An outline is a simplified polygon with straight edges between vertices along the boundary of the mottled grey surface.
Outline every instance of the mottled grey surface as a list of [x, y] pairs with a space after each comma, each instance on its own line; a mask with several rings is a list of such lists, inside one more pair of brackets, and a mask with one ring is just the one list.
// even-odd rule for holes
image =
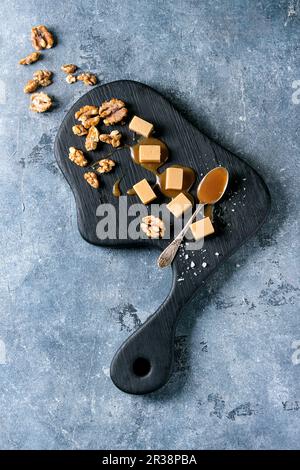
[[[0, 447], [28, 449], [113, 448], [233, 449], [300, 448], [300, 362], [299, 291], [299, 251], [297, 227], [300, 97], [299, 42], [300, 10], [298, 1], [209, 0], [205, 2], [177, 0], [151, 1], [27, 1], [4, 0], [0, 12], [1, 29], [0, 36], [1, 235], [0, 384]], [[166, 296], [171, 285], [171, 271], [158, 271], [155, 266], [156, 252], [145, 250], [117, 250], [97, 248], [84, 242], [78, 233], [73, 197], [54, 160], [53, 143], [58, 126], [69, 107], [87, 89], [81, 84], [67, 85], [58, 67], [69, 61], [96, 72], [104, 82], [125, 78], [142, 81], [158, 89], [205, 132], [252, 164], [265, 177], [273, 199], [272, 214], [264, 228], [218, 271], [185, 309], [178, 329], [176, 345], [176, 370], [169, 384], [161, 391], [145, 397], [129, 396], [116, 389], [109, 378], [109, 362], [120, 343], [155, 310]], [[56, 72], [53, 86], [47, 90], [55, 97], [57, 106], [51, 113], [36, 116], [28, 111], [28, 97], [22, 93], [23, 84], [40, 65]], [[17, 66], [17, 60], [31, 50], [29, 35], [31, 26], [44, 22], [57, 34], [58, 46], [44, 53], [42, 62], [29, 67]]]

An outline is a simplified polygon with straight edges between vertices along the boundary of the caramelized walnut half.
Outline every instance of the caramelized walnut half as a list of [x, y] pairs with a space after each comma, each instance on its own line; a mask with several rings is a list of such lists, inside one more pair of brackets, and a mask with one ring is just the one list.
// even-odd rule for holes
[[77, 66], [74, 64], [65, 64], [61, 66], [61, 70], [66, 73], [68, 74], [72, 74], [77, 70]]
[[42, 49], [48, 49], [53, 47], [54, 43], [54, 41], [52, 33], [48, 31], [48, 30], [45, 25], [40, 25], [31, 29], [31, 34], [32, 44], [34, 48], [38, 51]]
[[40, 53], [38, 52], [34, 52], [28, 55], [24, 58], [19, 61], [19, 64], [22, 65], [28, 65], [33, 63], [37, 61], [40, 57]]
[[96, 173], [92, 172], [88, 172], [84, 174], [84, 178], [90, 186], [91, 186], [95, 189], [98, 189], [99, 187], [99, 181], [97, 176]]
[[44, 112], [50, 109], [53, 103], [52, 102], [51, 98], [46, 94], [42, 92], [38, 93], [34, 93], [31, 97], [30, 99], [31, 103], [30, 106], [30, 110], [40, 113]]
[[109, 101], [103, 102], [99, 109], [99, 114], [101, 118], [104, 118], [104, 124], [108, 126], [108, 125], [112, 125], [118, 123], [123, 123], [128, 113], [126, 106], [125, 108], [125, 103], [121, 100], [113, 98]]
[[81, 150], [77, 149], [74, 147], [70, 147], [69, 150], [69, 158], [72, 162], [81, 167], [83, 167], [87, 166], [88, 162], [83, 153]]
[[87, 151], [91, 151], [96, 150], [98, 142], [99, 142], [99, 133], [98, 129], [94, 126], [91, 126], [89, 130], [87, 135], [85, 143], [85, 147]]
[[109, 134], [100, 134], [99, 138], [101, 142], [103, 142], [112, 145], [114, 148], [119, 147], [121, 143], [121, 139], [122, 135], [118, 130], [114, 130]]
[[109, 159], [103, 159], [99, 161], [98, 164], [99, 165], [96, 171], [101, 174], [110, 172], [113, 168], [115, 166], [115, 162], [113, 160]]
[[78, 124], [80, 125], [74, 125], [72, 128], [72, 130], [75, 135], [82, 136], [87, 135], [88, 131], [82, 124]]
[[87, 85], [93, 86], [94, 85], [97, 83], [97, 79], [96, 75], [89, 73], [83, 73], [79, 75], [78, 75], [77, 79], [80, 81], [83, 81], [84, 84]]
[[147, 216], [142, 219], [141, 228], [144, 233], [150, 238], [161, 238], [164, 236], [165, 232], [165, 226], [164, 222], [160, 219], [151, 215], [150, 215], [148, 216]]
[[39, 70], [35, 72], [34, 72], [33, 76], [34, 80], [36, 80], [40, 86], [45, 87], [49, 86], [52, 82], [52, 72], [47, 70]]

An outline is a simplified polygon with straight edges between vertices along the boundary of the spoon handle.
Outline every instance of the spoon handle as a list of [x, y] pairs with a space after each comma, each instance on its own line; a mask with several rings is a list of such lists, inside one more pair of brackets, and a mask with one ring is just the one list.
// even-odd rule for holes
[[175, 257], [181, 243], [190, 225], [194, 219], [198, 214], [203, 207], [203, 204], [199, 204], [199, 205], [185, 225], [175, 238], [163, 251], [158, 258], [157, 265], [162, 268], [169, 266], [172, 262]]

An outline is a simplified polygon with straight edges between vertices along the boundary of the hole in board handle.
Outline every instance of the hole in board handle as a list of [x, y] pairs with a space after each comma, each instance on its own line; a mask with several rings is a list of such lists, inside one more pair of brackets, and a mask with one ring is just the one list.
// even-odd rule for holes
[[133, 364], [133, 371], [136, 376], [140, 377], [144, 377], [149, 374], [149, 373], [151, 369], [151, 365], [149, 360], [141, 357], [140, 357], [136, 359]]

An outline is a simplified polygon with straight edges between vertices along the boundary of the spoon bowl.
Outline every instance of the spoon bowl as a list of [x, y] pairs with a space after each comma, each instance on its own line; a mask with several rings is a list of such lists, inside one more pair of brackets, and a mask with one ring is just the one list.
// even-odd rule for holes
[[225, 192], [228, 184], [229, 178], [229, 174], [226, 168], [220, 166], [213, 169], [206, 174], [201, 181], [198, 186], [197, 191], [197, 198], [201, 204], [208, 204], [213, 205], [221, 199]]

